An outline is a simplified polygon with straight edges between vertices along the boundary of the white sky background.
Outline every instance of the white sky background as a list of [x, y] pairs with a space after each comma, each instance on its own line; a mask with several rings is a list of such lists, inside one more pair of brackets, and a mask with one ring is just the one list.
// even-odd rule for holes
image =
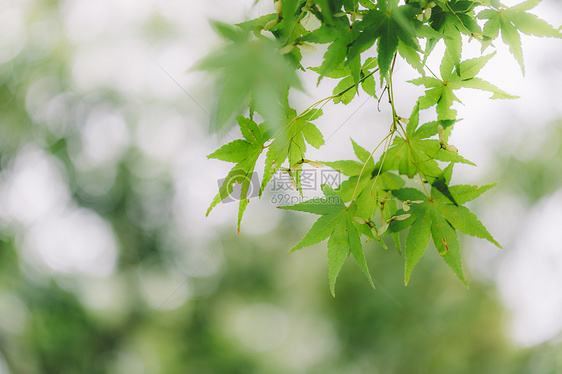
[[[273, 11], [272, 3], [262, 0], [252, 9], [253, 0], [240, 1], [72, 0], [62, 2], [60, 19], [55, 13], [51, 19], [27, 21], [33, 2], [2, 0], [0, 4], [0, 22], [3, 26], [0, 38], [0, 63], [8, 61], [22, 51], [25, 42], [47, 52], [60, 40], [67, 39], [74, 48], [70, 58], [74, 94], [83, 95], [109, 87], [119, 91], [132, 102], [151, 99], [156, 103], [144, 109], [140, 123], [127, 123], [119, 110], [109, 109], [95, 112], [82, 128], [84, 149], [76, 156], [81, 167], [88, 170], [107, 168], [105, 176], [92, 187], [94, 193], [103, 194], [112, 183], [111, 163], [131, 144], [137, 147], [159, 166], [154, 169], [139, 168], [147, 183], [140, 187], [147, 194], [161, 186], [150, 180], [163, 168], [173, 175], [176, 193], [174, 198], [176, 230], [201, 241], [201, 249], [217, 226], [230, 225], [234, 231], [237, 204], [222, 204], [205, 220], [205, 212], [217, 189], [217, 179], [225, 176], [230, 165], [205, 157], [227, 140], [208, 135], [205, 129], [211, 121], [203, 109], [212, 114], [214, 104], [210, 79], [199, 73], [186, 71], [219, 43], [208, 23], [208, 18], [233, 23]], [[511, 336], [522, 345], [537, 344], [556, 335], [562, 328], [562, 239], [560, 232], [562, 201], [560, 190], [527, 212], [521, 202], [500, 198], [490, 206], [484, 206], [481, 218], [505, 248], [499, 261], [493, 259], [501, 252], [480, 240], [467, 252], [474, 274], [497, 280], [500, 294], [513, 313]], [[532, 129], [539, 141], [543, 127], [562, 115], [562, 40], [522, 37], [527, 74], [523, 78], [519, 67], [502, 42], [495, 42], [498, 53], [483, 70], [482, 77], [508, 92], [522, 97], [514, 101], [490, 101], [488, 93], [463, 91], [458, 95], [465, 105], [454, 105], [463, 121], [456, 126], [450, 142], [459, 148], [462, 155], [476, 163], [478, 168], [457, 167], [454, 178], [457, 183], [491, 183], [490, 175], [494, 154], [501, 147], [528, 145], [529, 153], [518, 155], [525, 160], [539, 151], [528, 136]], [[23, 228], [25, 252], [34, 254], [30, 266], [44, 271], [78, 276], [107, 278], [113, 271], [117, 249], [114, 236], [108, 225], [94, 212], [78, 208], [72, 204], [57, 162], [34, 147], [23, 149], [12, 172], [0, 174], [0, 222], [15, 222]], [[387, 131], [390, 118], [383, 99], [380, 114], [375, 101], [362, 95], [347, 106], [328, 104], [318, 126], [327, 138], [346, 122], [320, 151], [311, 151], [308, 158], [324, 160], [353, 157], [349, 136], [372, 150]], [[27, 92], [27, 106], [31, 116], [56, 130], [69, 93], [59, 92], [52, 77], [39, 77]], [[242, 228], [247, 234], [264, 234], [275, 227], [281, 214], [266, 198], [249, 204]], [[317, 89], [315, 73], [304, 82], [308, 92], [295, 94], [295, 104], [302, 108], [329, 94], [333, 85], [328, 78]], [[155, 11], [175, 29], [176, 37], [158, 40], [144, 34], [141, 27]], [[407, 117], [416, 98], [423, 90], [409, 84], [398, 84], [396, 88], [399, 115]], [[562, 7], [546, 0], [532, 11], [558, 28], [562, 18]], [[42, 239], [47, 231], [62, 234], [72, 230], [72, 240], [54, 239], [47, 246]], [[164, 102], [179, 102], [190, 111], [187, 118], [167, 107]], [[413, 76], [409, 67], [404, 63], [398, 65], [396, 82]], [[473, 40], [474, 48], [468, 48], [464, 58], [476, 56], [480, 44]], [[318, 66], [321, 55], [305, 56], [305, 63]], [[89, 248], [87, 256], [81, 256], [74, 251], [77, 244]], [[20, 187], [31, 184], [42, 187], [39, 193]], [[151, 304], [157, 304], [150, 292], [151, 286], [147, 280], [147, 298]], [[206, 253], [203, 249], [192, 256], [203, 259]], [[437, 71], [438, 60], [429, 62]], [[219, 265], [210, 263], [211, 273]], [[192, 96], [185, 95], [178, 84]], [[89, 300], [91, 306], [100, 302]], [[242, 315], [237, 322], [245, 323]]]

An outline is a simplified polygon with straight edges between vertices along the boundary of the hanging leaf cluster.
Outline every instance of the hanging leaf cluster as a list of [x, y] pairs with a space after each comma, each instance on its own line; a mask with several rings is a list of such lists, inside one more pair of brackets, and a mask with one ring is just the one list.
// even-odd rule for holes
[[[243, 138], [231, 141], [207, 157], [236, 164], [225, 179], [207, 214], [240, 184], [238, 230], [251, 195], [251, 178], [259, 158], [265, 157], [265, 165], [259, 198], [276, 172], [289, 174], [294, 189], [301, 192], [300, 172], [304, 164], [335, 169], [348, 178], [335, 189], [323, 184], [323, 197], [279, 208], [318, 215], [318, 219], [291, 251], [298, 250], [327, 240], [327, 250], [330, 290], [335, 295], [336, 279], [345, 261], [352, 258], [374, 288], [364, 252], [364, 243], [372, 241], [371, 251], [393, 242], [405, 259], [405, 284], [409, 282], [413, 269], [429, 246], [434, 247], [446, 263], [464, 284], [468, 285], [462, 269], [459, 233], [484, 239], [501, 247], [475, 215], [465, 205], [495, 185], [450, 185], [455, 163], [475, 165], [459, 154], [458, 149], [447, 141], [458, 119], [453, 103], [460, 102], [455, 92], [463, 87], [492, 93], [491, 99], [513, 99], [517, 98], [479, 77], [480, 72], [495, 55], [494, 43], [505, 43], [524, 73], [521, 33], [541, 37], [562, 38], [561, 32], [529, 12], [541, 0], [530, 0], [509, 8], [496, 0], [407, 0], [403, 3], [395, 0], [275, 0], [270, 14], [236, 25], [213, 22], [215, 29], [225, 42], [221, 49], [201, 61], [197, 68], [217, 74], [220, 92], [215, 121], [224, 129], [236, 118]], [[361, 92], [381, 100], [383, 95], [388, 96], [391, 118], [380, 118], [380, 123], [388, 123], [388, 133], [374, 150], [367, 150], [351, 140], [357, 159], [325, 162], [305, 158], [308, 147], [320, 148], [325, 142], [322, 132], [314, 123], [323, 113], [321, 108], [331, 102], [347, 105]], [[407, 118], [399, 116], [395, 108], [393, 78], [397, 58], [406, 61], [419, 76], [409, 83], [426, 88], [424, 94], [416, 100]], [[332, 95], [316, 102], [299, 114], [290, 106], [291, 89], [302, 89], [296, 70], [318, 75], [318, 83], [325, 77], [337, 81]], [[326, 45], [322, 63], [316, 67], [302, 66], [302, 56], [322, 44]], [[428, 59], [440, 42], [445, 47], [439, 66], [429, 66]], [[469, 43], [480, 43], [482, 55], [463, 58], [463, 49]], [[435, 121], [420, 123], [420, 110], [433, 112]]]

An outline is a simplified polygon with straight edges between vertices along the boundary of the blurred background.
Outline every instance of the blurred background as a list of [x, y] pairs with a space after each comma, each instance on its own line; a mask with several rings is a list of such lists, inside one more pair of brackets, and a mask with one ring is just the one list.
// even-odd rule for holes
[[[231, 165], [205, 156], [239, 134], [234, 128], [227, 135], [210, 131], [217, 93], [212, 77], [188, 69], [221, 44], [209, 25], [209, 18], [234, 23], [274, 11], [270, 1], [255, 1], [105, 0], [0, 0], [0, 374], [89, 373], [562, 373], [562, 84], [562, 41], [523, 37], [526, 66], [525, 78], [506, 47], [497, 41], [498, 54], [484, 70], [484, 78], [521, 98], [514, 101], [490, 101], [487, 94], [460, 91], [461, 104], [454, 104], [462, 119], [449, 141], [479, 167], [455, 166], [454, 182], [471, 184], [500, 183], [471, 206], [505, 249], [500, 250], [482, 240], [463, 237], [463, 253], [470, 290], [464, 287], [430, 247], [406, 288], [403, 283], [403, 258], [392, 248], [386, 251], [371, 242], [364, 246], [378, 288], [373, 291], [353, 263], [345, 264], [333, 299], [329, 293], [325, 242], [290, 255], [286, 252], [305, 234], [315, 218], [275, 209], [272, 191], [249, 205], [240, 234], [236, 234], [236, 203], [221, 204], [205, 219], [206, 210]], [[371, 150], [388, 130], [388, 109], [363, 95], [347, 106], [328, 104], [323, 118], [316, 121], [328, 142], [310, 159], [329, 160], [353, 158], [349, 136]], [[316, 76], [303, 78], [304, 92], [295, 92], [294, 106], [301, 109], [330, 94], [335, 84], [326, 79], [316, 88]], [[399, 115], [407, 118], [420, 89], [404, 82], [396, 88]], [[546, 0], [532, 11], [558, 28], [562, 17], [562, 3]], [[304, 57], [304, 66], [318, 66], [323, 49]], [[413, 76], [407, 64], [397, 64], [397, 82]], [[475, 40], [464, 57], [480, 51]]]

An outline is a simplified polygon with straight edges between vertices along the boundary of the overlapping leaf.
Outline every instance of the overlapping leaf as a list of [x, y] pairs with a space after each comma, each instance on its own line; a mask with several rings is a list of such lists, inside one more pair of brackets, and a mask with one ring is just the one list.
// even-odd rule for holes
[[[386, 249], [386, 244], [382, 241], [378, 235], [377, 230], [372, 221], [378, 211], [382, 223], [393, 216], [397, 209], [395, 201], [391, 200], [385, 200], [388, 191], [401, 188], [406, 183], [403, 179], [397, 175], [389, 171], [381, 172], [379, 168], [375, 168], [375, 163], [369, 152], [352, 140], [351, 139], [356, 156], [361, 162], [350, 160], [346, 160], [322, 163], [336, 170], [349, 177], [335, 190], [345, 203], [355, 199], [357, 206], [355, 215], [367, 225], [369, 229], [362, 226], [360, 228], [364, 234], [377, 241]], [[395, 241], [398, 242], [398, 237], [394, 236]]]
[[248, 194], [252, 181], [252, 177], [255, 167], [257, 161], [264, 148], [264, 144], [269, 138], [263, 127], [258, 125], [252, 120], [239, 116], [237, 119], [244, 139], [237, 139], [223, 146], [219, 149], [207, 157], [217, 159], [224, 161], [236, 163], [224, 180], [206, 213], [207, 216], [215, 206], [233, 193], [235, 184], [241, 184], [240, 196], [234, 196], [234, 198], [239, 198], [238, 231], [240, 230], [240, 226], [243, 214], [249, 201]]
[[510, 8], [488, 9], [481, 11], [478, 15], [478, 19], [488, 19], [482, 32], [485, 38], [483, 42], [483, 49], [490, 45], [493, 40], [497, 38], [500, 30], [502, 35], [503, 42], [508, 45], [511, 52], [519, 64], [524, 75], [523, 51], [522, 53], [520, 33], [542, 37], [551, 37], [562, 38], [562, 33], [534, 15], [526, 12], [539, 4], [540, 0], [529, 0]]
[[[425, 196], [421, 191], [411, 188], [404, 188], [393, 191], [393, 195], [401, 201], [417, 201], [408, 212], [411, 216], [403, 221], [397, 221], [390, 224], [389, 231], [396, 232], [400, 231], [407, 227], [411, 226], [407, 236], [405, 248], [405, 284], [409, 282], [411, 272], [426, 250], [431, 235], [435, 246], [444, 260], [451, 268], [462, 282], [468, 286], [462, 268], [459, 243], [456, 231], [487, 240], [501, 248], [499, 244], [490, 234], [484, 226], [468, 208], [460, 205], [474, 199], [494, 185], [481, 186], [457, 185], [448, 187], [449, 197], [442, 193], [436, 186], [432, 186], [431, 197]], [[399, 210], [396, 215], [404, 214], [404, 210]]]
[[[334, 89], [333, 91], [334, 99], [334, 103], [342, 102], [345, 106], [350, 103], [358, 92], [358, 86], [353, 76], [350, 68], [343, 62], [335, 69], [324, 76], [335, 79], [341, 79]], [[362, 66], [360, 70], [360, 85], [367, 94], [376, 98], [376, 83], [373, 75], [378, 64], [376, 58], [369, 58]], [[321, 74], [322, 70], [322, 67], [309, 68]]]
[[506, 93], [488, 82], [476, 77], [478, 73], [486, 63], [494, 54], [466, 60], [461, 62], [458, 69], [454, 68], [454, 63], [450, 55], [445, 53], [440, 67], [441, 79], [427, 76], [419, 78], [409, 81], [416, 85], [424, 85], [427, 89], [424, 96], [420, 97], [418, 101], [421, 109], [426, 109], [436, 105], [436, 108], [439, 120], [451, 120], [456, 118], [456, 110], [451, 108], [453, 101], [461, 102], [452, 91], [462, 88], [468, 88], [477, 89], [493, 93], [491, 99], [514, 99], [518, 97]]
[[280, 126], [279, 120], [285, 110], [284, 105], [290, 87], [302, 88], [300, 82], [293, 68], [282, 55], [278, 54], [279, 44], [266, 38], [252, 39], [249, 33], [242, 28], [233, 27], [217, 22], [215, 27], [220, 35], [227, 40], [227, 44], [201, 61], [196, 65], [197, 69], [213, 72], [219, 79], [220, 91], [215, 119], [220, 127], [225, 127], [234, 115], [241, 114], [249, 104], [273, 125]]
[[316, 43], [331, 43], [326, 52], [322, 63], [317, 71], [320, 75], [319, 82], [322, 77], [333, 75], [333, 72], [339, 68], [345, 60], [350, 71], [350, 73], [354, 78], [356, 84], [359, 79], [360, 60], [358, 56], [353, 56], [348, 54], [349, 45], [354, 41], [358, 34], [357, 30], [351, 27], [347, 17], [336, 17], [331, 24], [324, 24], [319, 28], [299, 39], [301, 41]]
[[441, 161], [474, 165], [473, 163], [467, 160], [455, 152], [450, 151], [446, 149], [441, 141], [436, 139], [427, 139], [438, 133], [439, 126], [445, 129], [452, 127], [455, 122], [454, 120], [445, 120], [430, 122], [422, 125], [418, 127], [419, 119], [418, 111], [420, 106], [416, 106], [413, 111], [406, 128], [406, 132], [407, 138], [395, 137], [393, 144], [386, 153], [382, 155], [376, 167], [382, 171], [397, 170], [400, 174], [407, 175], [410, 179], [419, 174], [426, 180], [432, 181], [438, 177], [442, 172], [436, 160]]
[[289, 163], [289, 170], [299, 191], [300, 189], [300, 175], [299, 171], [302, 167], [306, 150], [306, 143], [318, 148], [325, 143], [322, 134], [315, 125], [311, 122], [322, 115], [322, 109], [312, 109], [298, 116], [295, 111], [290, 109], [284, 121], [288, 124], [277, 135], [274, 140], [269, 146], [265, 162], [264, 174], [260, 190], [260, 198], [266, 186], [277, 171], [279, 171], [283, 163], [288, 159]]
[[[379, 172], [375, 167], [375, 163], [369, 152], [352, 140], [351, 140], [356, 155], [360, 161], [349, 160], [345, 160], [330, 162], [322, 162], [323, 164], [332, 168], [340, 172], [349, 178], [340, 185], [337, 190], [339, 194], [345, 202], [351, 201], [354, 197], [358, 197], [358, 202], [370, 195], [373, 201], [377, 200], [377, 196], [381, 198], [389, 189], [393, 189], [400, 188], [404, 183], [403, 179], [389, 172]], [[371, 210], [376, 202], [372, 204], [368, 203], [359, 205], [359, 211], [363, 210], [364, 205], [366, 209]], [[358, 217], [370, 218], [370, 215], [363, 214], [359, 214]], [[372, 186], [376, 179], [377, 183], [376, 186]], [[365, 191], [365, 197], [361, 197]]]
[[374, 287], [364, 255], [359, 233], [354, 222], [354, 204], [349, 208], [344, 204], [340, 196], [328, 185], [321, 186], [326, 197], [310, 200], [290, 206], [283, 206], [278, 208], [306, 212], [321, 215], [303, 239], [293, 247], [290, 252], [319, 243], [328, 238], [328, 250], [329, 280], [331, 292], [335, 297], [335, 286], [338, 275], [347, 257], [351, 255]]
[[378, 9], [373, 9], [369, 10], [357, 27], [362, 33], [354, 40], [349, 52], [350, 58], [355, 58], [361, 53], [371, 47], [376, 42], [378, 42], [377, 47], [378, 61], [381, 75], [385, 77], [390, 68], [392, 60], [397, 49], [400, 41], [405, 44], [416, 50], [420, 50], [415, 32], [414, 23], [416, 22], [415, 17], [420, 11], [419, 4], [413, 2], [399, 7], [396, 0], [383, 0], [378, 2]]
[[[451, 59], [455, 67], [459, 67], [461, 57], [462, 43], [461, 34], [468, 35], [481, 34], [482, 32], [474, 17], [474, 9], [479, 3], [473, 1], [461, 0], [446, 0], [442, 1], [435, 1], [436, 6], [432, 8], [431, 16], [429, 22], [430, 26], [441, 34], [447, 48], [446, 52]], [[431, 52], [438, 39], [433, 37], [428, 43], [428, 47], [426, 53]]]

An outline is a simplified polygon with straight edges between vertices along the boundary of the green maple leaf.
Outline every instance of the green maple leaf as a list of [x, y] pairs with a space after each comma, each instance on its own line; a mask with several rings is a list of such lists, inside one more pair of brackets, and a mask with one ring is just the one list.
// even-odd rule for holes
[[423, 76], [425, 75], [425, 71], [423, 69], [424, 63], [421, 59], [419, 54], [417, 50], [406, 44], [401, 41], [399, 41], [397, 50], [400, 55], [415, 69]]
[[[331, 162], [322, 162], [323, 164], [332, 168], [349, 177], [349, 179], [343, 182], [337, 189], [338, 193], [345, 203], [354, 199], [353, 193], [356, 192], [358, 196], [368, 183], [374, 170], [374, 164], [373, 160], [370, 156], [370, 153], [351, 139], [355, 154], [361, 162], [353, 160], [343, 160]], [[357, 192], [355, 190], [357, 186]]]
[[251, 184], [251, 180], [255, 167], [256, 163], [264, 148], [265, 143], [269, 137], [263, 126], [259, 126], [252, 120], [239, 116], [237, 120], [244, 139], [237, 139], [223, 146], [206, 157], [236, 163], [226, 177], [217, 194], [208, 209], [206, 215], [208, 216], [214, 207], [232, 193], [236, 183], [241, 184], [241, 189], [238, 219], [238, 231], [240, 231], [240, 226], [243, 215], [249, 201], [248, 194]]
[[[405, 182], [400, 176], [388, 171], [382, 172], [375, 165], [370, 153], [351, 139], [355, 154], [360, 161], [349, 160], [345, 160], [330, 162], [322, 162], [323, 164], [336, 170], [349, 177], [349, 179], [341, 183], [336, 190], [338, 194], [344, 202], [348, 202], [356, 198], [357, 207], [355, 216], [363, 220], [364, 224], [360, 225], [359, 228], [368, 237], [375, 240], [386, 249], [386, 244], [381, 240], [373, 223], [372, 219], [377, 212], [380, 212], [381, 222], [384, 222], [387, 218], [392, 217], [397, 210], [396, 201], [384, 201], [385, 196], [389, 190], [398, 189], [404, 186]], [[398, 235], [393, 235], [393, 239], [398, 243]]]
[[329, 281], [331, 293], [335, 297], [335, 286], [338, 275], [345, 261], [349, 255], [353, 257], [373, 287], [375, 287], [369, 272], [363, 251], [359, 232], [356, 227], [354, 211], [356, 206], [352, 203], [348, 209], [340, 196], [330, 187], [326, 185], [321, 185], [326, 198], [319, 198], [310, 200], [290, 206], [282, 206], [278, 208], [317, 214], [321, 215], [301, 241], [294, 246], [290, 252], [316, 244], [328, 238], [328, 249]]
[[359, 0], [358, 2], [364, 7], [368, 9], [375, 9], [376, 5], [374, 4], [376, 3], [371, 0]]
[[[429, 23], [432, 28], [442, 34], [446, 47], [446, 52], [450, 57], [457, 68], [459, 67], [461, 57], [462, 41], [461, 34], [468, 35], [477, 34], [481, 34], [482, 32], [474, 17], [474, 9], [479, 3], [471, 1], [461, 0], [451, 0], [447, 1], [436, 1], [437, 6], [433, 7]], [[436, 43], [437, 38], [432, 38], [428, 44], [427, 53], [431, 52]]]
[[[444, 260], [463, 283], [468, 287], [468, 284], [463, 273], [457, 231], [469, 235], [487, 240], [501, 248], [499, 244], [486, 229], [476, 216], [466, 207], [459, 205], [468, 202], [494, 186], [490, 185], [481, 186], [459, 185], [448, 187], [447, 191], [452, 197], [445, 196], [437, 187], [433, 186], [431, 190], [431, 196], [428, 197], [418, 190], [413, 188], [404, 188], [393, 191], [393, 195], [402, 201], [416, 201], [407, 212], [411, 215], [405, 220], [392, 222], [389, 227], [390, 232], [399, 232], [407, 227], [411, 226], [406, 239], [405, 252], [405, 284], [409, 282], [412, 271], [423, 255], [428, 245], [430, 237], [433, 238], [434, 245]], [[405, 210], [397, 210], [396, 215], [404, 214]]]
[[247, 32], [253, 32], [258, 33], [263, 30], [266, 25], [271, 21], [275, 20], [278, 16], [275, 12], [270, 14], [264, 15], [254, 19], [244, 22], [235, 25]]
[[490, 99], [514, 99], [518, 97], [508, 94], [488, 82], [476, 77], [478, 73], [490, 58], [494, 56], [495, 52], [488, 55], [463, 61], [459, 65], [458, 69], [454, 67], [454, 63], [450, 55], [445, 53], [440, 66], [441, 79], [434, 77], [422, 77], [409, 81], [416, 85], [424, 85], [427, 89], [424, 96], [418, 99], [420, 110], [429, 108], [435, 105], [439, 120], [448, 120], [456, 118], [456, 110], [450, 108], [454, 101], [461, 102], [452, 91], [462, 88], [468, 88], [477, 89], [493, 93]]
[[[344, 175], [351, 177], [358, 176], [363, 168], [363, 164], [357, 161], [351, 160], [340, 160], [336, 161], [322, 161], [321, 163], [325, 165], [330, 167], [335, 170], [338, 171]], [[362, 174], [368, 174], [368, 170]]]
[[431, 225], [432, 221], [427, 204], [423, 204], [411, 213], [414, 220], [407, 237], [405, 247], [405, 284], [408, 284], [412, 270], [424, 253], [429, 241], [431, 232]]
[[[448, 187], [449, 192], [454, 198], [457, 204], [461, 205], [476, 198], [488, 190], [496, 186], [497, 182], [493, 184], [490, 184], [481, 186], [471, 185], [456, 185]], [[439, 193], [435, 192], [433, 197], [436, 199], [442, 200], [449, 199], [445, 196], [442, 197]]]
[[348, 76], [340, 81], [333, 90], [333, 94], [337, 95], [334, 99], [334, 103], [338, 103], [340, 102], [346, 105], [350, 103], [358, 92], [357, 87], [355, 87], [354, 80], [352, 76]]
[[234, 115], [240, 114], [247, 109], [248, 104], [259, 113], [273, 126], [280, 126], [279, 120], [284, 114], [286, 98], [290, 87], [302, 89], [300, 82], [292, 66], [286, 58], [278, 52], [279, 44], [275, 41], [264, 38], [255, 39], [250, 32], [246, 31], [251, 26], [233, 27], [216, 22], [214, 29], [228, 42], [223, 48], [209, 55], [194, 67], [199, 70], [209, 71], [216, 74], [220, 92], [215, 119], [220, 127], [224, 127]]
[[474, 8], [480, 4], [478, 2], [463, 0], [444, 0], [435, 2], [437, 6], [432, 9], [432, 14], [429, 23], [432, 28], [437, 31], [441, 31], [450, 24], [466, 35], [481, 32], [481, 30], [474, 18]]
[[[300, 0], [283, 0], [280, 13], [266, 24], [263, 28], [271, 32], [280, 44], [283, 50], [282, 54], [286, 55], [296, 68], [304, 69], [300, 63], [302, 57], [299, 48], [295, 48], [299, 43], [300, 38], [309, 34], [301, 22], [302, 18], [307, 16], [309, 10], [301, 6], [304, 5]], [[256, 35], [259, 38], [264, 37], [257, 32]]]
[[397, 170], [400, 174], [407, 175], [410, 179], [419, 173], [428, 181], [433, 182], [442, 172], [436, 160], [447, 162], [475, 165], [458, 154], [458, 153], [447, 150], [442, 141], [435, 139], [426, 139], [437, 134], [440, 125], [446, 131], [450, 129], [456, 121], [454, 120], [445, 120], [430, 122], [422, 125], [418, 127], [419, 121], [419, 110], [422, 106], [417, 104], [411, 115], [406, 128], [406, 138], [396, 137], [393, 142], [393, 144], [381, 157], [376, 167], [382, 171]]
[[[378, 195], [383, 195], [390, 189], [400, 188], [404, 183], [403, 179], [396, 175], [389, 172], [380, 172], [375, 167], [374, 161], [369, 152], [359, 145], [352, 139], [351, 140], [355, 154], [360, 161], [350, 160], [342, 160], [330, 162], [323, 161], [322, 164], [330, 167], [349, 177], [349, 179], [345, 181], [337, 188], [337, 192], [345, 202], [352, 201], [354, 191], [358, 199], [358, 211], [363, 211], [363, 204], [359, 204], [362, 199], [362, 195], [365, 191], [365, 196], [371, 196], [371, 198], [376, 200]], [[373, 207], [375, 203], [371, 204], [368, 201], [365, 206], [369, 209]], [[360, 214], [358, 217], [369, 218], [369, 215]], [[377, 180], [377, 185], [373, 187], [374, 180]]]
[[386, 76], [390, 68], [391, 63], [399, 45], [399, 41], [416, 50], [420, 49], [416, 37], [414, 24], [419, 21], [414, 18], [420, 11], [420, 7], [418, 3], [412, 3], [401, 6], [397, 6], [397, 1], [391, 0], [378, 1], [378, 9], [372, 9], [368, 11], [361, 22], [356, 26], [361, 32], [354, 41], [349, 51], [349, 56], [355, 57], [372, 46], [378, 40], [377, 46], [378, 60], [381, 76]]
[[283, 163], [288, 159], [290, 171], [295, 179], [295, 183], [300, 192], [300, 171], [305, 157], [306, 149], [306, 142], [317, 149], [325, 143], [322, 134], [315, 125], [311, 122], [322, 115], [322, 109], [312, 109], [305, 113], [297, 116], [295, 110], [289, 110], [285, 120], [287, 124], [284, 129], [279, 132], [272, 143], [269, 146], [265, 162], [264, 174], [259, 194], [261, 196], [266, 186], [277, 171], [279, 171]]
[[[345, 105], [349, 104], [358, 92], [358, 86], [350, 68], [343, 61], [338, 67], [334, 69], [329, 73], [324, 76], [335, 79], [341, 79], [333, 90], [334, 99], [334, 103], [342, 102]], [[369, 70], [377, 66], [377, 58], [368, 58], [361, 67], [360, 72], [360, 78], [359, 82], [364, 91], [369, 95], [376, 98], [376, 84], [373, 75], [374, 71]], [[322, 67], [313, 67], [309, 69], [321, 74]]]
[[327, 24], [322, 24], [322, 26], [298, 39], [302, 41], [322, 44], [327, 43], [331, 43], [324, 55], [323, 61], [321, 65], [316, 71], [320, 74], [318, 82], [325, 76], [330, 76], [336, 70], [341, 68], [343, 62], [345, 62], [355, 82], [358, 83], [360, 76], [360, 61], [359, 56], [351, 56], [348, 52], [349, 46], [357, 36], [358, 32], [355, 28], [351, 27], [347, 17], [337, 17], [333, 19], [333, 23]]
[[501, 29], [503, 43], [508, 45], [511, 52], [519, 64], [524, 75], [524, 65], [521, 44], [520, 32], [528, 35], [532, 35], [542, 37], [551, 37], [562, 38], [562, 34], [547, 23], [536, 16], [526, 12], [539, 4], [540, 0], [529, 0], [510, 8], [487, 9], [480, 12], [477, 17], [480, 19], [488, 19], [483, 30], [484, 39], [482, 48], [484, 49], [490, 45], [492, 40], [496, 39]]

